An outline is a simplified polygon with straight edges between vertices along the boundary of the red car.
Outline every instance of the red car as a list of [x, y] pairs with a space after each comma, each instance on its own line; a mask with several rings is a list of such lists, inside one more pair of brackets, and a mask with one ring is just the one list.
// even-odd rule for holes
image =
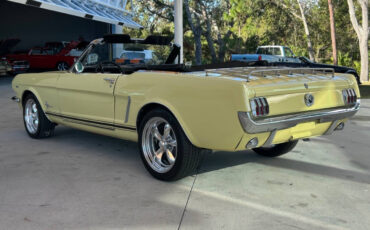
[[7, 39], [5, 40], [1, 40], [0, 43], [0, 58], [1, 56], [0, 63], [0, 75], [7, 75], [5, 74], [15, 75], [19, 73], [23, 73], [28, 71], [29, 67], [29, 65], [28, 61], [24, 60], [13, 60], [13, 61], [6, 59], [5, 55], [10, 52], [10, 49], [19, 43], [20, 39]]
[[23, 60], [28, 61], [31, 69], [56, 69], [62, 71], [69, 69], [70, 65], [71, 67], [75, 61], [76, 57], [74, 56], [70, 56], [69, 52], [77, 46], [81, 42], [70, 42], [72, 43], [63, 44], [63, 46], [58, 46], [57, 43], [46, 43], [46, 47], [35, 47], [25, 53], [10, 54], [6, 56], [8, 60], [14, 61], [19, 60]]

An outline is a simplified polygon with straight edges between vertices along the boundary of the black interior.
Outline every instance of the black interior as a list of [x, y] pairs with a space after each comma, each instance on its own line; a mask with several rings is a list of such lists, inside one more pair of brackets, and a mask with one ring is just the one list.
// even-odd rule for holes
[[145, 39], [132, 39], [129, 35], [125, 34], [110, 34], [104, 36], [104, 42], [108, 43], [112, 43], [131, 44], [138, 44], [157, 45], [171, 45], [171, 40], [172, 42], [173, 38], [168, 36], [161, 36], [151, 35], [149, 36]]
[[251, 62], [244, 62], [234, 61], [223, 63], [210, 64], [206, 65], [201, 65], [193, 66], [189, 67], [183, 64], [175, 63], [180, 54], [181, 47], [177, 45], [171, 43], [172, 39], [171, 37], [157, 36], [149, 36], [145, 39], [132, 39], [129, 35], [123, 34], [115, 34], [113, 35], [108, 35], [104, 36], [104, 42], [110, 44], [119, 43], [128, 44], [132, 43], [134, 44], [165, 45], [171, 45], [172, 49], [164, 64], [156, 65], [151, 65], [142, 63], [126, 65], [124, 64], [118, 64], [111, 61], [107, 61], [101, 62], [95, 65], [90, 65], [86, 66], [83, 72], [88, 73], [117, 73], [130, 74], [135, 72], [139, 70], [152, 70], [165, 71], [184, 72], [188, 72], [203, 71], [207, 69], [227, 68], [238, 67], [263, 66], [267, 64], [263, 61]]
[[245, 62], [231, 61], [233, 62], [228, 62], [216, 64], [201, 65], [188, 67], [183, 64], [173, 64], [151, 65], [140, 64], [134, 65], [118, 65], [112, 62], [103, 62], [98, 65], [90, 66], [85, 67], [83, 72], [88, 73], [104, 73], [131, 74], [139, 70], [154, 70], [161, 71], [184, 72], [192, 72], [203, 71], [207, 69], [229, 68], [238, 67], [248, 67], [265, 66], [265, 63], [261, 62], [251, 62], [247, 63]]

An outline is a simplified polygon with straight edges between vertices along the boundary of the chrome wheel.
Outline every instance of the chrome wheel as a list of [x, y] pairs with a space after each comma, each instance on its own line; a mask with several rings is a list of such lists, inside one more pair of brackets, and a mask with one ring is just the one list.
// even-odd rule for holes
[[68, 65], [67, 64], [63, 62], [64, 63], [59, 63], [57, 67], [58, 70], [60, 71], [64, 71], [68, 69]]
[[31, 134], [35, 134], [37, 132], [39, 125], [39, 116], [36, 102], [32, 99], [30, 99], [26, 102], [25, 107], [24, 118], [26, 125], [27, 129]]
[[159, 173], [165, 173], [169, 171], [174, 165], [176, 160], [178, 147], [177, 146], [177, 141], [176, 136], [171, 126], [165, 119], [158, 117], [153, 117], [145, 124], [142, 135], [142, 143], [141, 143], [144, 156], [147, 162], [152, 169]]

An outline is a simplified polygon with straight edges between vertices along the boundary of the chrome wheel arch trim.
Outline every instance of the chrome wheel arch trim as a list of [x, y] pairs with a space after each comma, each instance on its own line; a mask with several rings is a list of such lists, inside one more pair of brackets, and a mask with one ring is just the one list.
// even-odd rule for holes
[[[140, 125], [138, 121], [139, 116], [142, 112], [144, 108], [151, 105], [156, 106], [162, 107], [169, 111], [176, 120], [179, 123], [180, 127], [189, 141], [195, 146], [200, 148], [199, 146], [195, 145], [193, 139], [191, 139], [189, 133], [191, 132], [185, 128], [188, 126], [184, 126], [185, 121], [181, 120], [179, 120], [176, 112], [173, 112], [173, 110], [169, 108], [170, 107], [160, 102], [152, 101], [154, 102], [149, 102], [142, 105], [138, 111], [137, 113], [136, 120], [136, 125], [138, 132], [139, 130]], [[146, 115], [144, 114], [142, 117], [143, 117]]]

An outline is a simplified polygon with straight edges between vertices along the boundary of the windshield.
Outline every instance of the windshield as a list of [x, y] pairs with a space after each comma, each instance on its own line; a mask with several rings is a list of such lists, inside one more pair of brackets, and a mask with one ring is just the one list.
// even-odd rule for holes
[[290, 48], [286, 47], [284, 47], [285, 56], [288, 57], [294, 57], [294, 55]]
[[258, 47], [257, 54], [274, 55], [281, 56], [281, 51], [279, 47], [260, 47], [259, 49]]
[[303, 63], [315, 63], [313, 62], [307, 58], [302, 56], [303, 57], [299, 57], [300, 61]]
[[165, 63], [171, 51], [171, 47], [169, 46], [152, 45], [140, 44], [120, 44], [102, 43], [100, 44], [92, 45], [89, 49], [87, 53], [83, 56], [81, 60], [81, 64], [86, 68], [97, 68], [102, 65], [108, 65], [112, 67], [117, 66], [123, 67], [126, 66], [136, 66], [141, 64], [160, 65]]
[[34, 55], [44, 55], [45, 54], [41, 48], [35, 48], [31, 50], [31, 54]]

